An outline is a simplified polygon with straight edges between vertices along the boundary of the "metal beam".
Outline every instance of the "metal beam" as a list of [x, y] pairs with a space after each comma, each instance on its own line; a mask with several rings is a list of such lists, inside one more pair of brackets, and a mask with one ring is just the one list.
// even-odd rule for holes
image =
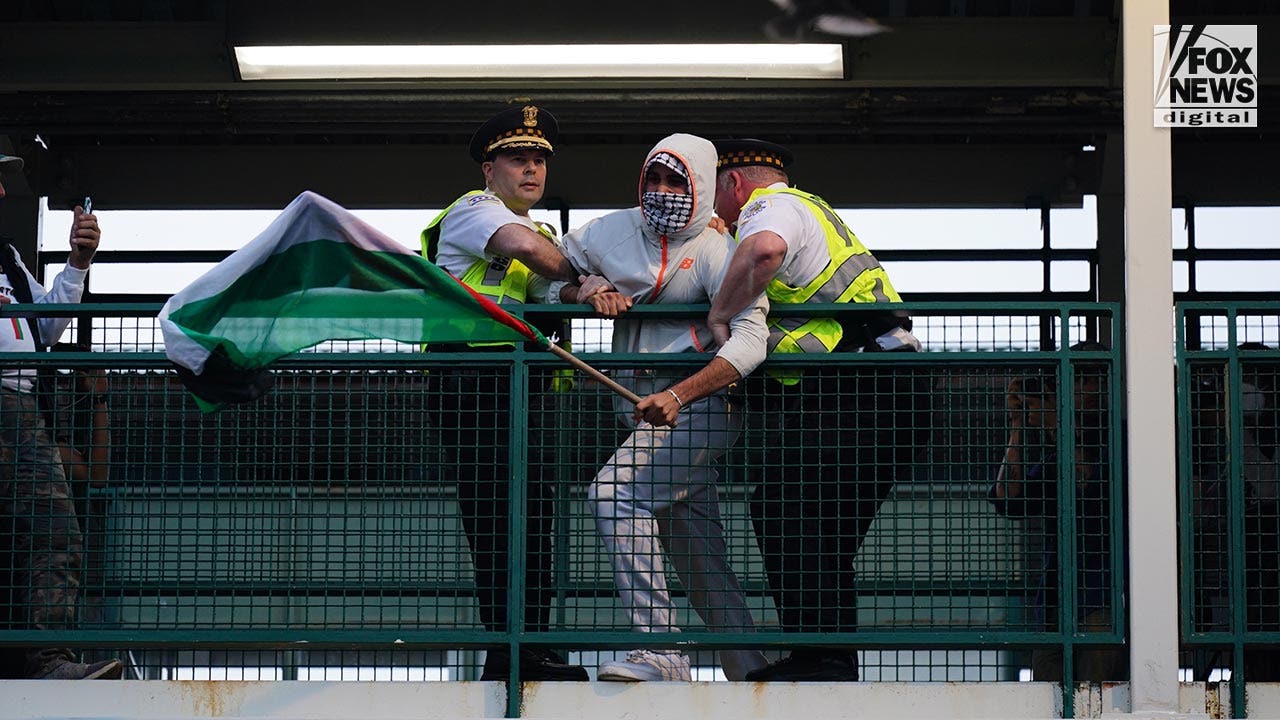
[[[80, 148], [65, 161], [40, 163], [48, 174], [40, 178], [40, 190], [56, 206], [91, 191], [99, 209], [152, 208], [280, 208], [303, 189], [312, 189], [350, 207], [442, 207], [481, 181], [479, 170], [466, 154], [463, 140], [448, 145], [403, 144], [375, 146], [251, 146], [211, 147], [157, 146]], [[1074, 147], [1068, 144], [1022, 145], [886, 145], [846, 143], [794, 144], [793, 180], [803, 187], [821, 188], [825, 199], [840, 206], [875, 207], [1024, 207], [1027, 195], [1043, 196], [1059, 205], [1078, 205], [1081, 192], [1092, 192], [1094, 181], [1069, 162]], [[634, 206], [639, 164], [650, 144], [579, 145], [564, 143], [552, 162], [547, 193], [577, 208]]]
[[255, 136], [426, 136], [451, 133], [467, 137], [479, 120], [514, 102], [535, 102], [553, 110], [561, 121], [562, 132], [659, 136], [673, 127], [805, 137], [843, 135], [970, 137], [1000, 135], [1035, 135], [1103, 133], [1119, 129], [1120, 94], [1114, 90], [1049, 88], [880, 90], [837, 88], [699, 87], [691, 83], [677, 92], [621, 87], [591, 90], [543, 89], [531, 95], [497, 91], [385, 89], [376, 90], [235, 92], [179, 91], [117, 92], [0, 92], [0, 130], [38, 132], [46, 136], [91, 135], [102, 139], [165, 136], [191, 141], [237, 143], [252, 141]]
[[[217, 22], [148, 23], [17, 23], [0, 26], [0, 92], [108, 90], [112, 91], [199, 90], [216, 92], [306, 89], [316, 93], [381, 88], [409, 90], [493, 88], [494, 92], [535, 94], [549, 89], [625, 87], [676, 92], [691, 85], [687, 80], [618, 82], [614, 80], [545, 80], [534, 78], [489, 81], [347, 82], [239, 82], [236, 78], [232, 48], [237, 30]], [[841, 88], [910, 87], [1104, 87], [1110, 74], [1115, 28], [1106, 18], [1093, 17], [989, 18], [903, 18], [893, 21], [893, 32], [847, 42], [848, 81], [797, 82], [704, 82], [705, 87]], [[671, 36], [673, 29], [695, 25], [687, 16], [702, 5], [681, 2], [680, 23], [647, 23], [602, 16], [599, 11], [576, 17], [558, 3], [555, 9], [522, 15], [520, 41], [539, 43], [568, 42], [766, 42], [756, 24], [714, 22], [699, 26], [692, 37]], [[241, 42], [394, 43], [407, 27], [417, 31], [404, 42], [495, 43], [494, 27], [469, 13], [465, 23], [443, 26], [435, 16], [447, 6], [431, 7], [433, 26], [430, 31], [382, 7], [356, 6], [378, 21], [379, 34], [364, 38], [362, 23], [343, 24], [308, 11], [290, 17], [292, 30], [251, 27]], [[538, 18], [554, 23], [542, 33], [526, 25]], [[646, 5], [646, 17], [664, 18]], [[277, 9], [277, 3], [255, 3], [266, 9]], [[318, 17], [323, 24], [307, 27], [311, 17]], [[750, 4], [768, 9], [766, 1]]]
[[[1272, 138], [1260, 138], [1254, 132], [1234, 132], [1224, 129], [1208, 135], [1175, 134], [1173, 144], [1173, 195], [1190, 199], [1196, 206], [1280, 205], [1280, 186], [1260, 179], [1273, 176], [1280, 163], [1280, 142]], [[1273, 110], [1261, 109], [1273, 116], [1280, 115], [1280, 106]]]

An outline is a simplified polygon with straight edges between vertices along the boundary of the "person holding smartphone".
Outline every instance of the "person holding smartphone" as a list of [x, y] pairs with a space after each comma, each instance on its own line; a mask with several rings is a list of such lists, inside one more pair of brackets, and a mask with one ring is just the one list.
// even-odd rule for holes
[[[50, 435], [38, 404], [35, 369], [9, 366], [0, 373], [0, 445], [14, 458], [0, 475], [0, 518], [11, 524], [15, 606], [23, 611], [22, 622], [40, 631], [73, 628], [82, 566], [82, 535], [59, 450]], [[55, 278], [48, 292], [27, 270], [14, 247], [6, 242], [0, 245], [0, 304], [78, 303], [83, 295], [87, 273], [101, 238], [97, 218], [77, 204], [69, 239], [71, 249], [66, 268]], [[72, 649], [43, 647], [28, 650], [24, 674], [33, 679], [89, 679], [121, 677], [122, 664], [114, 659], [92, 663], [79, 663]], [[0, 322], [0, 352], [33, 352], [56, 340], [70, 323], [70, 318], [12, 318]], [[23, 170], [23, 159], [0, 154], [0, 199], [4, 198], [3, 176]]]

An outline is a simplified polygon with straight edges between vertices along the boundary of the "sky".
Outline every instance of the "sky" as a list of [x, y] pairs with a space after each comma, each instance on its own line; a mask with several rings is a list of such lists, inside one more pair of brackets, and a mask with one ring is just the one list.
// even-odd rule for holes
[[[1037, 249], [1041, 244], [1040, 216], [1037, 209], [836, 209], [871, 252], [894, 249]], [[234, 250], [249, 242], [273, 220], [279, 211], [269, 210], [98, 211], [103, 233], [102, 250]], [[911, 293], [931, 291], [974, 292], [980, 300], [995, 292], [1035, 292], [1042, 289], [1039, 262], [999, 262], [983, 264], [977, 272], [971, 263], [916, 261], [888, 261], [883, 263], [899, 292], [909, 301]], [[1280, 248], [1280, 208], [1201, 208], [1196, 211], [1198, 248]], [[102, 293], [174, 293], [213, 267], [203, 263], [103, 264], [94, 267], [90, 290]], [[1225, 262], [1200, 261], [1198, 289], [1280, 293], [1280, 261]], [[1053, 209], [1051, 245], [1056, 248], [1094, 248], [1097, 242], [1095, 197], [1086, 195], [1081, 208]], [[421, 229], [440, 211], [434, 207], [392, 210], [352, 209], [355, 214], [412, 250], [418, 249]], [[71, 212], [49, 210], [42, 202], [41, 249], [66, 249]], [[1053, 267], [1052, 291], [1080, 291], [1088, 288], [1088, 265], [1083, 262], [1058, 262]], [[1172, 210], [1172, 248], [1188, 246], [1183, 209]], [[610, 210], [576, 210], [570, 212], [570, 227], [576, 227]], [[1186, 263], [1177, 263], [1173, 269], [1174, 290], [1187, 289]], [[607, 339], [601, 326], [582, 349], [603, 349]], [[558, 225], [559, 214], [534, 209], [533, 218]], [[1278, 331], [1269, 329], [1266, 341]], [[57, 268], [45, 275], [50, 281]]]
[[[838, 212], [871, 251], [894, 249], [964, 249], [1038, 248], [1041, 241], [1038, 210], [927, 210], [845, 209]], [[271, 210], [203, 211], [104, 211], [98, 213], [104, 232], [102, 248], [118, 250], [235, 250], [255, 237], [278, 213]], [[947, 263], [885, 263], [897, 287], [903, 293], [930, 291], [1040, 291], [1040, 273], [1037, 263], [1010, 263], [986, 273], [957, 272]], [[1197, 210], [1197, 245], [1201, 248], [1280, 248], [1280, 208], [1201, 208]], [[176, 292], [208, 268], [202, 265], [178, 264], [146, 268], [135, 266], [99, 267], [92, 289], [99, 292]], [[1238, 263], [1200, 262], [1200, 290], [1280, 291], [1280, 262], [1252, 262], [1242, 271]], [[1087, 196], [1082, 208], [1053, 210], [1051, 243], [1060, 248], [1093, 248], [1097, 242], [1094, 196]], [[418, 248], [418, 234], [439, 209], [353, 210], [353, 212], [410, 248]], [[41, 249], [64, 249], [72, 215], [66, 211], [50, 211], [42, 207]], [[1067, 291], [1087, 288], [1087, 268], [1082, 264], [1055, 268], [1054, 290]], [[1172, 247], [1186, 248], [1187, 237], [1182, 210], [1174, 209]], [[572, 228], [609, 210], [572, 211]], [[1186, 290], [1186, 268], [1175, 268], [1175, 290]], [[558, 224], [558, 213], [534, 210], [534, 218]]]

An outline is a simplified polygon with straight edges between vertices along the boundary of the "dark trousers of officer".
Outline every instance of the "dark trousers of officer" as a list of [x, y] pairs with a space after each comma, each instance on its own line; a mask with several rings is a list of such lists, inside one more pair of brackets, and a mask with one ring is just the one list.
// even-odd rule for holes
[[781, 448], [782, 465], [767, 469], [752, 498], [751, 515], [784, 632], [852, 632], [857, 627], [856, 582], [853, 561], [882, 503], [899, 477], [909, 472], [914, 451], [927, 431], [926, 416], [911, 409], [924, 396], [909, 370], [879, 367], [807, 369], [801, 384], [783, 389], [774, 381], [765, 410], [780, 410], [781, 427], [773, 445]]
[[[66, 630], [74, 625], [82, 559], [82, 535], [58, 450], [50, 438], [33, 394], [0, 389], [0, 442], [6, 451], [6, 467], [0, 469], [0, 526], [12, 533], [10, 543], [12, 567], [5, 569], [12, 579], [13, 619], [33, 629]], [[75, 656], [69, 648], [35, 648], [27, 651], [25, 674], [36, 678]]]
[[[473, 555], [480, 619], [487, 631], [507, 631], [508, 560], [511, 469], [509, 465], [510, 441], [510, 405], [517, 404], [511, 396], [509, 370], [500, 366], [486, 369], [446, 371], [440, 381], [442, 416], [440, 420], [446, 454], [445, 466], [455, 468], [462, 523]], [[549, 629], [554, 589], [552, 572], [555, 496], [553, 446], [542, 442], [542, 428], [550, 428], [555, 397], [543, 391], [549, 383], [546, 373], [531, 373], [527, 480], [525, 581], [526, 585], [524, 629], [535, 632]]]

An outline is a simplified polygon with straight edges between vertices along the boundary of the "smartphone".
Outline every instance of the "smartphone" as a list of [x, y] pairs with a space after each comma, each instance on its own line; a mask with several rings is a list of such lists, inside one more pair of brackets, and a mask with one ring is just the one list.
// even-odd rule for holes
[[84, 214], [90, 214], [92, 211], [92, 201], [90, 196], [86, 195], [83, 200], [82, 206]]

